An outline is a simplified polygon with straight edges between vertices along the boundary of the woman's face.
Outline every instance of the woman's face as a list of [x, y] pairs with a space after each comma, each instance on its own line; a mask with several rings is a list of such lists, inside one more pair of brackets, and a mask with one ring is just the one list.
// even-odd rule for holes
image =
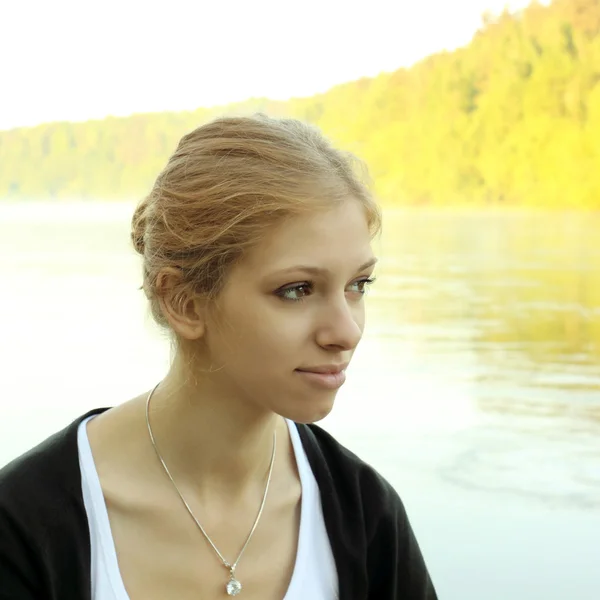
[[[256, 404], [258, 408], [274, 412], [297, 422], [315, 422], [329, 414], [338, 389], [343, 382], [344, 370], [350, 361], [363, 332], [365, 320], [364, 294], [373, 272], [375, 259], [371, 249], [371, 239], [364, 210], [358, 201], [349, 200], [331, 210], [295, 218], [275, 229], [260, 244], [232, 269], [217, 302], [218, 314], [207, 322], [204, 339], [213, 369], [210, 379], [228, 394], [234, 394]], [[315, 374], [314, 371], [338, 371], [337, 375]]]

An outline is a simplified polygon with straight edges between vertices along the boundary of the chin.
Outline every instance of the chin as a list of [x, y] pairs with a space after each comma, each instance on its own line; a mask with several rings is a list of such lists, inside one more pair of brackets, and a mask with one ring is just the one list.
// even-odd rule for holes
[[301, 424], [308, 424], [315, 423], [322, 420], [330, 414], [333, 408], [335, 401], [335, 393], [328, 397], [315, 398], [311, 401], [300, 401], [292, 405], [288, 405], [277, 410], [280, 415], [294, 422]]

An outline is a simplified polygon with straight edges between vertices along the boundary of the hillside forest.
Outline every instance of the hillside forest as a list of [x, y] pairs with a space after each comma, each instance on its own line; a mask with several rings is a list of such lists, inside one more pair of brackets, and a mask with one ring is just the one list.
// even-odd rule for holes
[[461, 205], [600, 210], [600, 0], [555, 0], [547, 6], [534, 2], [520, 12], [484, 13], [481, 26], [468, 45], [454, 51], [435, 54], [410, 67], [336, 86], [322, 94], [280, 102], [257, 98], [235, 104], [191, 111], [143, 114], [78, 123], [58, 122], [0, 132], [0, 199], [18, 201], [32, 199], [113, 199], [136, 198], [145, 194], [182, 135], [217, 115], [262, 112], [277, 116], [293, 116], [316, 124], [335, 142], [359, 155], [368, 165], [376, 193], [384, 205], [455, 206]]

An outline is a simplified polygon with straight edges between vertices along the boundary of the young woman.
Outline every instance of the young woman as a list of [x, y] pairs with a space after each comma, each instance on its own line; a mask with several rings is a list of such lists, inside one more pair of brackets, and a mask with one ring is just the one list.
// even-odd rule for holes
[[389, 483], [314, 423], [329, 414], [365, 325], [364, 295], [377, 262], [370, 243], [380, 226], [380, 213], [348, 156], [332, 147], [316, 130], [298, 121], [257, 116], [249, 118], [221, 118], [185, 135], [146, 199], [137, 207], [132, 222], [132, 241], [143, 260], [143, 285], [154, 319], [172, 335], [174, 353], [169, 372], [150, 390], [114, 408], [95, 408], [0, 470], [0, 600], [214, 600], [239, 595], [247, 600], [432, 600], [437, 598], [401, 501]]

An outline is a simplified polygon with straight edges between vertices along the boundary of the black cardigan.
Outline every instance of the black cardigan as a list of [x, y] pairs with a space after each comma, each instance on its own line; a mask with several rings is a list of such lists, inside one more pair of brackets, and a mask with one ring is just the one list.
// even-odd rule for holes
[[[77, 439], [77, 427], [85, 417], [104, 412], [109, 408], [99, 408], [90, 411], [24, 454], [0, 469], [0, 600], [91, 600], [90, 536], [82, 494]], [[391, 485], [371, 467], [337, 442], [332, 436], [316, 425], [297, 425], [302, 442], [319, 487], [326, 526], [338, 572], [340, 600], [436, 600], [436, 594], [401, 500]]]

